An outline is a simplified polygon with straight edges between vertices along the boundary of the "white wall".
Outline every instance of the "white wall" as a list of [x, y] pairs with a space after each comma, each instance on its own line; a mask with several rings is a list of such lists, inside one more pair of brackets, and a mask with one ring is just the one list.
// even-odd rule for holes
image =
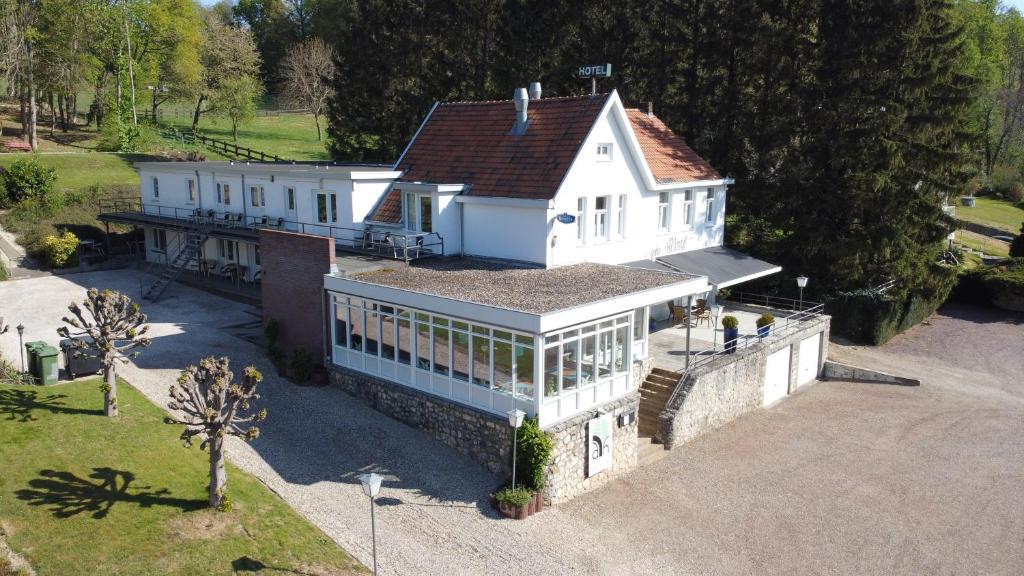
[[519, 260], [544, 264], [546, 260], [546, 242], [550, 232], [547, 217], [547, 210], [536, 208], [528, 208], [499, 205], [471, 203], [463, 203], [463, 250], [464, 254]]
[[[659, 193], [648, 189], [642, 174], [640, 160], [631, 154], [627, 140], [628, 121], [612, 106], [597, 121], [565, 179], [554, 201], [554, 209], [547, 213], [551, 228], [547, 261], [550, 267], [586, 261], [616, 264], [644, 259], [660, 255], [721, 245], [724, 237], [724, 222], [725, 186], [716, 187], [713, 222], [706, 224], [705, 196], [707, 187], [692, 188], [694, 201], [692, 225], [683, 225], [683, 185], [671, 191], [671, 229], [665, 233], [658, 228]], [[609, 218], [610, 240], [595, 237], [593, 219], [595, 199], [600, 196], [610, 196]], [[561, 213], [577, 214], [577, 200], [580, 196], [587, 199], [585, 239], [581, 244], [577, 239], [577, 224], [561, 224], [554, 219]], [[618, 237], [616, 204], [621, 193], [627, 196], [625, 237]], [[598, 144], [612, 144], [611, 160], [603, 160], [597, 155]]]

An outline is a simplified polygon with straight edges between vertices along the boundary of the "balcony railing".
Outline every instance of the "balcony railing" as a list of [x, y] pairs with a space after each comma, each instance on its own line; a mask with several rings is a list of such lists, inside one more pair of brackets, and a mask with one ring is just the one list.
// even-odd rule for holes
[[147, 216], [159, 219], [174, 220], [184, 225], [208, 229], [211, 233], [237, 231], [255, 232], [262, 228], [287, 231], [334, 238], [336, 245], [344, 249], [410, 262], [416, 259], [444, 255], [444, 239], [438, 232], [420, 233], [404, 233], [369, 227], [364, 228], [344, 227], [326, 224], [302, 222], [264, 215], [252, 216], [239, 212], [226, 212], [209, 209], [193, 209], [144, 203], [135, 199], [110, 199], [99, 201], [100, 214], [136, 216]]

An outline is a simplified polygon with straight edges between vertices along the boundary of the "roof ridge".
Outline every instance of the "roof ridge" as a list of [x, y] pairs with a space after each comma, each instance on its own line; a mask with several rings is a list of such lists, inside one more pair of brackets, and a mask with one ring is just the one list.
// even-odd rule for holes
[[[603, 93], [571, 96], [565, 96], [545, 97], [538, 99], [530, 99], [530, 102], [562, 101], [569, 100], [595, 99], [610, 96], [610, 92]], [[474, 105], [481, 105], [505, 103], [513, 103], [514, 99], [504, 99], [500, 100], [488, 100], [466, 101], [440, 101], [441, 106], [455, 105], [459, 106]]]

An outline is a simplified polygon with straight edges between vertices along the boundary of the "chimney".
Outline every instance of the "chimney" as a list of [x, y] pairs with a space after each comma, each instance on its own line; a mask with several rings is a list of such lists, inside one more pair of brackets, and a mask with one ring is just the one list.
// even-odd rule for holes
[[517, 125], [525, 125], [528, 118], [527, 111], [529, 99], [526, 88], [516, 88], [513, 99], [516, 111]]
[[529, 86], [529, 98], [532, 100], [537, 100], [541, 99], [542, 91], [540, 82], [532, 82]]

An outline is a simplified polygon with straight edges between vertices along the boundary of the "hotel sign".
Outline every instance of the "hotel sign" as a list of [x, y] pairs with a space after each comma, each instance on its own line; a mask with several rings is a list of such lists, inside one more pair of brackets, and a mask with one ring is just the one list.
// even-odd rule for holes
[[591, 65], [585, 65], [579, 66], [577, 73], [578, 77], [583, 78], [610, 77], [612, 72], [612, 66], [609, 62], [605, 64]]
[[587, 477], [591, 477], [612, 467], [613, 443], [613, 419], [611, 414], [604, 414], [588, 421], [587, 428], [589, 440], [588, 444]]

